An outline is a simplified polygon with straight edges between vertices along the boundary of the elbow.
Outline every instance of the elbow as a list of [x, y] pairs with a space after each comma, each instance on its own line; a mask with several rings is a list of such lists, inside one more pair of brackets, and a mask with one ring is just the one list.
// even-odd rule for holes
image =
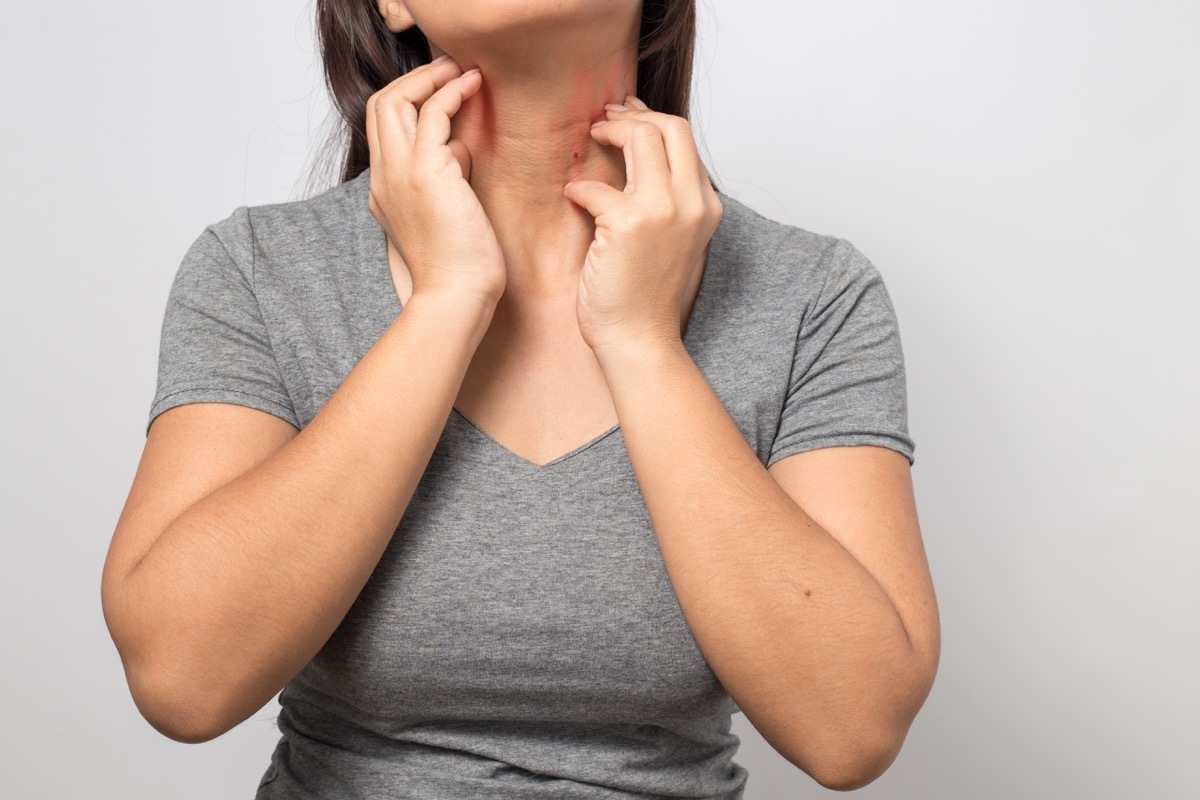
[[147, 707], [135, 700], [144, 718], [156, 730], [168, 738], [184, 744], [198, 744], [205, 743], [217, 738], [226, 731], [220, 726], [211, 724], [208, 717], [191, 709], [168, 707]]
[[899, 752], [899, 744], [892, 747], [870, 748], [859, 748], [835, 758], [823, 761], [812, 769], [810, 776], [824, 788], [837, 791], [851, 791], [865, 787], [883, 775], [895, 760]]
[[829, 748], [817, 757], [808, 759], [801, 768], [823, 787], [834, 791], [851, 791], [865, 787], [883, 775], [897, 758], [905, 737], [895, 735], [858, 738], [851, 744], [835, 748]]
[[106, 623], [121, 660], [131, 698], [142, 717], [156, 730], [172, 740], [189, 744], [205, 743], [220, 736], [237, 724], [229, 721], [228, 705], [222, 702], [225, 693], [213, 690], [213, 682], [202, 680], [195, 672], [196, 659], [169, 652], [172, 648], [160, 637], [148, 636], [147, 630], [163, 628], [132, 615], [127, 592], [106, 574], [102, 587], [102, 603]]
[[860, 694], [857, 705], [832, 709], [818, 719], [809, 719], [783, 737], [788, 746], [781, 754], [825, 788], [837, 791], [853, 791], [864, 787], [881, 777], [898, 757], [913, 722], [931, 689], [937, 669], [938, 651], [936, 644], [922, 668], [912, 672], [910, 680], [892, 680], [886, 693]]
[[926, 666], [914, 680], [905, 694], [877, 705], [874, 712], [866, 716], [860, 716], [855, 724], [834, 725], [823, 728], [828, 732], [814, 747], [807, 748], [804, 763], [793, 761], [825, 788], [838, 791], [851, 791], [865, 787], [883, 775], [898, 757], [913, 722], [931, 690], [937, 667], [937, 647], [931, 659], [926, 659]]
[[804, 741], [794, 741], [786, 748], [775, 748], [788, 760], [825, 788], [837, 791], [851, 791], [865, 787], [883, 775], [898, 756], [907, 734], [907, 726], [885, 726], [875, 723], [834, 730], [826, 726], [820, 735], [813, 735], [811, 729]]
[[140, 714], [158, 732], [175, 741], [187, 744], [200, 744], [216, 739], [248, 718], [262, 703], [251, 706], [242, 678], [231, 670], [229, 659], [213, 662], [198, 656], [194, 647], [160, 641], [149, 643], [143, 641], [135, 648], [126, 643], [119, 651], [131, 697]]
[[230, 705], [223, 701], [224, 693], [185, 666], [186, 660], [155, 655], [145, 650], [135, 651], [119, 649], [131, 698], [140, 715], [159, 733], [183, 744], [198, 745], [215, 739], [238, 724], [229, 711]]
[[155, 667], [144, 666], [134, 669], [126, 664], [126, 676], [132, 698], [143, 718], [158, 732], [175, 741], [187, 744], [201, 744], [217, 738], [235, 726], [237, 722], [231, 722], [223, 704], [219, 701], [220, 693], [205, 689], [201, 682], [179, 670], [161, 663]]

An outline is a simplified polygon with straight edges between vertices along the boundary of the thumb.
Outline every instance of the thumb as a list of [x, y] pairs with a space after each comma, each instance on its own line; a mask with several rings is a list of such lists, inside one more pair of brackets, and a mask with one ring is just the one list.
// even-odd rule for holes
[[447, 144], [452, 154], [458, 162], [464, 179], [469, 179], [472, 167], [472, 158], [465, 144], [461, 140], [455, 139], [451, 139]]
[[604, 182], [592, 180], [571, 181], [564, 185], [563, 193], [565, 197], [587, 210], [594, 217], [598, 217], [613, 206], [612, 204], [624, 198], [623, 194]]

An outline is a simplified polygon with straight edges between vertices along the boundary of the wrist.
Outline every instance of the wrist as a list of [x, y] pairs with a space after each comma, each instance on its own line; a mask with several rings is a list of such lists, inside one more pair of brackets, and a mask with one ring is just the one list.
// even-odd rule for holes
[[598, 343], [592, 346], [593, 352], [602, 369], [607, 373], [618, 370], [650, 368], [658, 367], [682, 355], [688, 356], [680, 336], [646, 334], [641, 336]]
[[401, 316], [414, 310], [417, 316], [426, 316], [438, 320], [440, 325], [455, 329], [465, 329], [481, 337], [490, 325], [497, 303], [489, 294], [466, 291], [457, 291], [434, 289], [414, 292], [402, 309]]

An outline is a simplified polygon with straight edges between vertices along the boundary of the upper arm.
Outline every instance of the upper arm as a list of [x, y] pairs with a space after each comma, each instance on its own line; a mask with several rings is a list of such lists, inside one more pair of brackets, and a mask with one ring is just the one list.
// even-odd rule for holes
[[119, 584], [153, 546], [167, 526], [202, 498], [259, 465], [299, 433], [293, 425], [274, 415], [241, 405], [203, 402], [177, 406], [159, 414], [151, 424], [133, 482], [113, 534], [103, 570], [102, 599], [106, 620], [115, 640], [120, 642]]
[[778, 426], [766, 463], [768, 467], [780, 459], [796, 453], [830, 447], [873, 445], [896, 451], [914, 464], [915, 445], [908, 431], [907, 385], [898, 319], [882, 276], [869, 259], [848, 241], [840, 238], [827, 250], [816, 273], [805, 280], [823, 282], [815, 292], [811, 284], [804, 284], [805, 309], [797, 330], [792, 361]]
[[769, 467], [768, 472], [800, 507], [870, 573], [893, 602], [922, 667], [922, 693], [916, 704], [923, 702], [936, 672], [940, 650], [940, 626], [935, 594], [919, 525], [908, 458], [900, 452], [877, 446], [826, 447], [783, 457]]
[[156, 389], [150, 405], [143, 453], [112, 539], [102, 578], [102, 599], [105, 615], [118, 646], [121, 642], [122, 613], [119, 586], [173, 520], [205, 496], [252, 469], [296, 436], [300, 426], [274, 348], [255, 284], [255, 248], [249, 210], [243, 207], [221, 222], [209, 226], [194, 240], [178, 267], [168, 295], [161, 328]]

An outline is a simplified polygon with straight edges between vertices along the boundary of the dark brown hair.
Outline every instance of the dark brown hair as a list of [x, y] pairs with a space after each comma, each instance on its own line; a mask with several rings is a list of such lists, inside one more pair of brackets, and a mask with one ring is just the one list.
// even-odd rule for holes
[[[374, 0], [316, 0], [317, 28], [327, 87], [341, 121], [325, 150], [346, 148], [339, 177], [342, 182], [355, 178], [369, 166], [369, 149], [365, 123], [366, 105], [369, 97], [399, 76], [432, 60], [429, 45], [423, 33], [414, 26], [398, 34], [387, 29]], [[653, 110], [688, 118], [696, 28], [695, 0], [643, 0], [636, 95]]]

